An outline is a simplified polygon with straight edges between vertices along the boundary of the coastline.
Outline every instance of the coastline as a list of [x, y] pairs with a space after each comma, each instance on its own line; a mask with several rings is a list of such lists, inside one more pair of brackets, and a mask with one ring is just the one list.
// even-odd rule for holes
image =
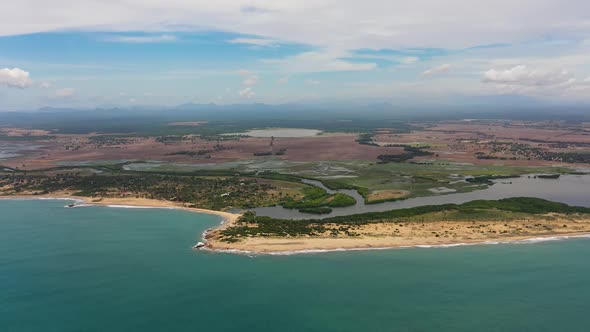
[[[144, 208], [175, 209], [215, 215], [221, 217], [221, 221], [219, 225], [213, 228], [207, 229], [202, 233], [202, 240], [206, 245], [202, 248], [207, 251], [240, 254], [286, 255], [352, 251], [383, 250], [417, 248], [449, 248], [462, 246], [504, 244], [532, 243], [580, 238], [590, 238], [590, 220], [582, 220], [589, 226], [577, 231], [550, 232], [512, 236], [486, 236], [476, 239], [471, 239], [464, 237], [453, 239], [433, 237], [391, 236], [335, 237], [257, 237], [247, 238], [235, 243], [221, 242], [216, 235], [217, 232], [235, 224], [241, 215], [227, 212], [197, 208], [185, 207], [180, 203], [150, 199], [134, 198], [125, 198], [85, 197], [73, 196], [67, 193], [60, 193], [51, 195], [20, 195], [0, 196], [0, 199], [29, 200], [42, 200], [47, 199], [76, 201], [84, 206], [102, 206], [118, 208]], [[453, 225], [449, 222], [437, 222], [443, 225]]]
[[590, 236], [590, 218], [585, 215], [564, 215], [552, 213], [538, 216], [534, 218], [503, 220], [465, 220], [459, 221], [443, 220], [423, 222], [392, 222], [358, 225], [348, 228], [351, 234], [331, 236], [331, 230], [338, 228], [340, 224], [325, 224], [326, 232], [312, 236], [306, 235], [278, 237], [274, 236], [244, 236], [233, 242], [225, 241], [222, 233], [216, 230], [211, 231], [207, 237], [207, 246], [211, 249], [232, 252], [267, 254], [322, 252], [352, 250], [369, 250], [420, 247], [426, 248], [435, 247], [450, 247], [467, 245], [509, 243], [516, 242], [546, 241], [558, 238], [561, 239]]
[[423, 243], [419, 241], [414, 241], [415, 243], [379, 246], [378, 242], [370, 244], [348, 243], [348, 244], [338, 241], [328, 244], [321, 245], [313, 247], [306, 247], [298, 245], [286, 245], [286, 247], [270, 249], [244, 245], [233, 245], [211, 248], [209, 242], [205, 250], [217, 252], [250, 255], [274, 255], [278, 256], [335, 252], [358, 251], [388, 250], [420, 248], [425, 249], [439, 248], [441, 249], [468, 246], [510, 244], [531, 244], [543, 242], [560, 241], [574, 239], [590, 238], [590, 232], [582, 232], [580, 233], [568, 233], [536, 236], [532, 235], [528, 236], [500, 238], [491, 238], [487, 240], [480, 240], [456, 242], [450, 241], [442, 241], [438, 243]]

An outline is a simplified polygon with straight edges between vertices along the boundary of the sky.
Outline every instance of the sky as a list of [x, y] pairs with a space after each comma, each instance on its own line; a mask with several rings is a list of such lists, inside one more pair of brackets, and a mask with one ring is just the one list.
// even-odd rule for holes
[[429, 104], [460, 102], [464, 98], [485, 97], [488, 102], [496, 96], [521, 96], [554, 103], [590, 103], [590, 0], [416, 0], [410, 1], [388, 0], [252, 0], [248, 1], [230, 0], [202, 1], [198, 0], [67, 0], [20, 0], [0, 4], [0, 110], [17, 110], [44, 107], [101, 107], [145, 105], [175, 105], [187, 103], [265, 103], [377, 101]]

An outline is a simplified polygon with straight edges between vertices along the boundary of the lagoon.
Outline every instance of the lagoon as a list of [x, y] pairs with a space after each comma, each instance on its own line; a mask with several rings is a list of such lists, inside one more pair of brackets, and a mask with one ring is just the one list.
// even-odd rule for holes
[[357, 202], [354, 206], [335, 208], [330, 214], [319, 215], [307, 214], [294, 209], [287, 209], [280, 206], [254, 208], [257, 215], [285, 219], [322, 219], [330, 217], [341, 216], [371, 212], [380, 212], [403, 208], [408, 208], [426, 205], [438, 205], [451, 203], [458, 204], [480, 199], [491, 200], [514, 197], [534, 197], [564, 203], [568, 205], [590, 207], [590, 175], [572, 175], [562, 175], [557, 179], [542, 179], [531, 175], [499, 180], [493, 180], [494, 184], [484, 189], [461, 193], [445, 193], [438, 195], [411, 198], [395, 201], [373, 204], [364, 204], [364, 198], [355, 190], [331, 190], [323, 185], [320, 181], [310, 180], [302, 180], [309, 184], [321, 187], [330, 193], [340, 192], [355, 198]]

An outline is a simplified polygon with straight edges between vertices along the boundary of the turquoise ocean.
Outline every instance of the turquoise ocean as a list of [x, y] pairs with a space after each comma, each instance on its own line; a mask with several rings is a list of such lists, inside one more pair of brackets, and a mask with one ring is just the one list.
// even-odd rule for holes
[[523, 244], [482, 245], [447, 248], [423, 248], [323, 253], [285, 256], [255, 256], [193, 251], [190, 247], [199, 240], [203, 231], [219, 223], [219, 217], [182, 211], [159, 209], [132, 209], [101, 207], [64, 208], [65, 200], [0, 200], [0, 331], [144, 331], [501, 331], [590, 331], [590, 238]]

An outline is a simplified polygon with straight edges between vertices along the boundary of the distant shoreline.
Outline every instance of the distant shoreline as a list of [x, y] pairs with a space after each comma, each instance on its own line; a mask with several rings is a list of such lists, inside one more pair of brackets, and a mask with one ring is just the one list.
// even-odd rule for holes
[[62, 200], [71, 200], [80, 202], [86, 205], [90, 205], [125, 208], [125, 207], [136, 208], [149, 208], [172, 209], [215, 215], [222, 218], [222, 222], [218, 228], [225, 227], [234, 223], [241, 215], [227, 212], [198, 208], [186, 207], [174, 202], [160, 200], [137, 198], [119, 198], [97, 197], [85, 197], [75, 196], [64, 193], [65, 194], [53, 195], [0, 195], [0, 199], [29, 200], [41, 200], [45, 199]]

